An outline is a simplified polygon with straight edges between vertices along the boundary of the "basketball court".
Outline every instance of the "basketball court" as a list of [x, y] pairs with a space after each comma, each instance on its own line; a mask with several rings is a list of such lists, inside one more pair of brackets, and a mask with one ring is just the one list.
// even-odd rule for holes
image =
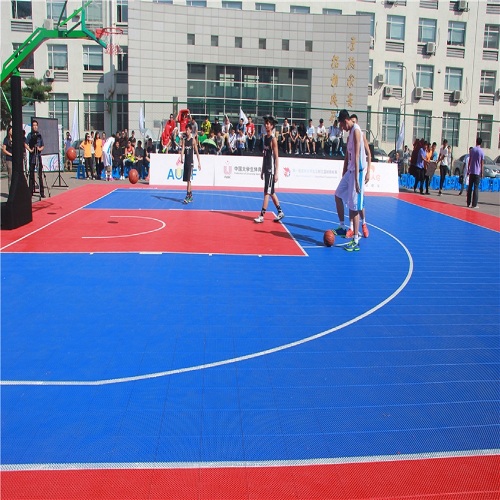
[[332, 248], [323, 246], [323, 232], [338, 225], [332, 193], [278, 192], [286, 218], [274, 224], [271, 204], [263, 225], [252, 222], [262, 204], [262, 191], [194, 189], [194, 203], [183, 205], [183, 190], [89, 184], [34, 205], [33, 223], [2, 234], [2, 369], [2, 498], [72, 499], [375, 499], [402, 498], [499, 499], [499, 282], [500, 218], [411, 194], [367, 197], [369, 238], [361, 240], [361, 251], [354, 254], [342, 250], [347, 240], [337, 238]]

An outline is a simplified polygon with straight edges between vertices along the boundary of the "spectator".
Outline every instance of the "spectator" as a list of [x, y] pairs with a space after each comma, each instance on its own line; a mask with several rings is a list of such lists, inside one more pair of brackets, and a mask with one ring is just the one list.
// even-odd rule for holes
[[311, 154], [311, 148], [312, 150], [312, 154], [316, 156], [315, 141], [315, 129], [312, 122], [312, 119], [309, 119], [306, 134], [307, 132], [307, 150], [306, 155]]
[[153, 143], [152, 138], [148, 138], [145, 154], [145, 158], [144, 163], [146, 174], [146, 181], [149, 181], [149, 176], [150, 168], [151, 156], [149, 155], [156, 153], [156, 148], [154, 144]]
[[245, 150], [246, 142], [246, 137], [242, 128], [238, 128], [238, 133], [236, 141], [237, 145], [237, 153], [241, 156]]
[[307, 132], [304, 123], [300, 123], [297, 130], [298, 132], [298, 147], [299, 153], [300, 155], [304, 155], [306, 153], [307, 149]]
[[335, 120], [333, 124], [329, 128], [329, 137], [328, 139], [330, 147], [330, 156], [338, 155], [339, 151], [343, 154], [341, 149], [342, 143], [342, 131], [338, 125], [338, 120]]
[[72, 147], [72, 138], [69, 131], [66, 132], [66, 137], [64, 143], [65, 162], [65, 166], [69, 172], [70, 171], [72, 170], [72, 161], [67, 158], [66, 154], [69, 148]]
[[246, 128], [247, 146], [247, 150], [251, 153], [253, 154], [255, 147], [256, 142], [255, 129], [255, 125], [251, 117], [248, 117], [248, 122]]
[[408, 147], [407, 145], [404, 146], [403, 155], [403, 172], [404, 174], [408, 173], [409, 168], [409, 164], [411, 156], [411, 152]]
[[288, 152], [291, 156], [291, 154], [295, 153], [295, 155], [298, 155], [298, 132], [295, 121], [294, 123], [293, 121], [290, 129], [289, 150]]
[[94, 144], [93, 142], [94, 150], [95, 161], [96, 171], [96, 179], [99, 180], [101, 179], [102, 173], [104, 167], [102, 159], [102, 151], [103, 143], [101, 138], [99, 132], [96, 132], [94, 138]]
[[7, 134], [3, 142], [2, 151], [5, 156], [5, 162], [7, 167], [8, 177], [8, 188], [10, 192], [12, 177], [12, 126], [7, 127]]
[[285, 118], [283, 124], [281, 128], [281, 141], [282, 148], [285, 153], [288, 153], [289, 149], [290, 131], [290, 126], [287, 118]]
[[228, 145], [228, 146], [227, 150], [228, 154], [234, 155], [237, 151], [237, 143], [236, 141], [237, 137], [234, 128], [231, 127], [229, 131], [229, 136], [227, 141]]
[[135, 159], [135, 163], [134, 165], [139, 175], [139, 179], [143, 177], [142, 173], [142, 167], [144, 166], [145, 152], [144, 148], [142, 146], [142, 141], [138, 140], [140, 141], [137, 141], [137, 147], [135, 147], [134, 153]]
[[218, 133], [223, 131], [220, 123], [218, 117], [215, 117], [214, 122], [211, 127], [211, 130], [213, 130], [215, 136], [217, 137]]
[[122, 149], [120, 145], [120, 140], [115, 140], [112, 150], [112, 166], [119, 169], [120, 176], [120, 180], [124, 180], [124, 167]]
[[478, 203], [479, 184], [483, 175], [484, 159], [484, 152], [481, 147], [482, 142], [482, 138], [478, 137], [476, 140], [476, 145], [470, 152], [467, 174], [469, 175], [469, 182], [467, 192], [467, 207], [476, 208]]
[[449, 175], [449, 169], [451, 154], [450, 148], [448, 148], [448, 141], [444, 138], [442, 145], [442, 147], [439, 152], [438, 163], [440, 162], [440, 182], [438, 195], [441, 196], [443, 187], [445, 181], [446, 175]]
[[324, 120], [321, 118], [319, 121], [319, 125], [316, 130], [316, 142], [318, 146], [317, 150], [318, 149], [320, 149], [323, 157], [325, 156], [325, 143], [327, 135], [326, 129], [324, 125]]
[[86, 132], [84, 140], [79, 146], [84, 152], [84, 159], [86, 175], [86, 179], [89, 180], [94, 178], [93, 166], [92, 157], [92, 144], [89, 133]]
[[205, 118], [201, 125], [201, 129], [202, 133], [208, 137], [210, 133], [212, 126], [211, 128], [211, 123], [208, 116], [205, 116]]

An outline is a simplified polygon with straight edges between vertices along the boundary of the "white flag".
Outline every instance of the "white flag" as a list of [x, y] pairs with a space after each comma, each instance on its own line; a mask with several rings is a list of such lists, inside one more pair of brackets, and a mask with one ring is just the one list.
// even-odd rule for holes
[[402, 150], [404, 146], [405, 134], [405, 126], [404, 121], [406, 120], [401, 120], [400, 126], [400, 130], [399, 135], [396, 142], [396, 151]]
[[247, 117], [243, 111], [241, 107], [240, 106], [240, 111], [239, 118], [244, 120], [243, 121], [243, 122], [245, 126], [248, 122], [248, 118]]
[[144, 136], [146, 130], [145, 129], [145, 125], [144, 110], [143, 105], [140, 106], [139, 115], [139, 129], [142, 135]]
[[78, 141], [80, 140], [79, 133], [79, 125], [78, 108], [78, 104], [75, 104], [74, 111], [72, 126], [70, 134], [71, 134], [72, 141]]

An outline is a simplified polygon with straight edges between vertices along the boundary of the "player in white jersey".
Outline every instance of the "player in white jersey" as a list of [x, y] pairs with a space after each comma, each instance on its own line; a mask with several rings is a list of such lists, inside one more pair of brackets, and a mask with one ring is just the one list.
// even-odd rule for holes
[[349, 209], [349, 215], [354, 233], [352, 241], [343, 248], [349, 252], [359, 251], [359, 218], [361, 210], [364, 208], [364, 193], [365, 177], [367, 174], [367, 160], [364, 141], [362, 132], [359, 126], [350, 116], [347, 110], [342, 110], [339, 114], [338, 120], [341, 129], [350, 133], [347, 142], [347, 171], [337, 189], [336, 194], [336, 198], [346, 201]]

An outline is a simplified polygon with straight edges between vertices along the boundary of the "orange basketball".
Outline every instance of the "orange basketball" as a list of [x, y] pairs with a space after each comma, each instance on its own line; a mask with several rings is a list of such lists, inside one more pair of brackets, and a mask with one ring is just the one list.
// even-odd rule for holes
[[66, 152], [66, 157], [71, 161], [75, 160], [77, 157], [77, 153], [75, 149], [76, 148], [70, 147]]
[[325, 231], [323, 239], [325, 246], [329, 247], [333, 246], [333, 245], [335, 241], [335, 236], [334, 232], [330, 229]]
[[130, 183], [135, 184], [138, 182], [139, 178], [139, 174], [137, 170], [135, 169], [130, 169], [128, 177], [130, 182]]

